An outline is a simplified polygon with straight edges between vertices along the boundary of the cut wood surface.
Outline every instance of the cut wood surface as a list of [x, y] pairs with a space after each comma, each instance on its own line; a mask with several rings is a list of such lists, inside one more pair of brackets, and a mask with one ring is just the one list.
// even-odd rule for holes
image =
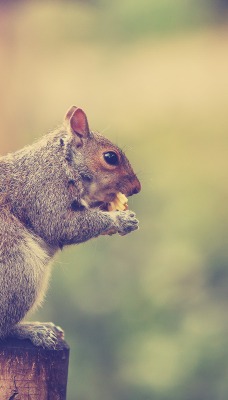
[[11, 338], [0, 342], [0, 400], [66, 400], [66, 395], [69, 355], [69, 347], [65, 341], [59, 338], [61, 350], [48, 350], [41, 347], [36, 347], [28, 340], [21, 340]]

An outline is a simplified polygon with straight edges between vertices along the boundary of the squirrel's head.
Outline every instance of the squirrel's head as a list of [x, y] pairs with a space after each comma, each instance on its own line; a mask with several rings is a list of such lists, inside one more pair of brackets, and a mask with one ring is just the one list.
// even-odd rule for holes
[[73, 106], [67, 113], [65, 119], [68, 131], [72, 136], [73, 141], [76, 154], [80, 154], [80, 166], [79, 170], [84, 190], [83, 199], [91, 206], [101, 205], [113, 201], [117, 193], [122, 191], [127, 197], [137, 193], [141, 190], [141, 185], [128, 160], [124, 153], [107, 139], [100, 134], [90, 131], [86, 115], [82, 109]]

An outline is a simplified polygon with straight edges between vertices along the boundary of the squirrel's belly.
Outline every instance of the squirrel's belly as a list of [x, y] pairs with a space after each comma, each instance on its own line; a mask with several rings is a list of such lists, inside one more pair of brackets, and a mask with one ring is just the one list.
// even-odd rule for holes
[[29, 278], [31, 285], [34, 289], [34, 300], [29, 312], [34, 311], [42, 302], [48, 288], [48, 284], [51, 272], [52, 258], [48, 253], [46, 249], [44, 249], [39, 241], [29, 233], [26, 233], [23, 244], [21, 249], [24, 254], [26, 261], [26, 263], [30, 270], [30, 276]]

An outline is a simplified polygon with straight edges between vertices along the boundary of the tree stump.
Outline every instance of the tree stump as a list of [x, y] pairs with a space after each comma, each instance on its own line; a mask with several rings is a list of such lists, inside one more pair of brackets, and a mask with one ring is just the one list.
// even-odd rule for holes
[[0, 342], [0, 400], [66, 400], [66, 395], [69, 357], [69, 347], [63, 339], [59, 338], [59, 344], [62, 350], [48, 350], [40, 347], [36, 347], [28, 340], [22, 340], [11, 338]]

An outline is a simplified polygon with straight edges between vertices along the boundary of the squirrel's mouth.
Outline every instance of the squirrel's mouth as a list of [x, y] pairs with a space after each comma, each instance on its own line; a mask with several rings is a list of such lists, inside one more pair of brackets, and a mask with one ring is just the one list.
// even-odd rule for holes
[[112, 192], [113, 193], [106, 193], [103, 197], [102, 199], [102, 196], [97, 196], [94, 198], [86, 199], [89, 204], [89, 207], [92, 208], [99, 208], [103, 210], [108, 210], [108, 204], [113, 201], [114, 201], [115, 197], [116, 197], [116, 193]]
[[90, 208], [96, 208], [105, 209], [105, 208], [108, 203], [107, 203], [100, 201], [95, 201], [89, 204]]
[[94, 208], [98, 208], [104, 211], [123, 211], [128, 209], [128, 203], [127, 205], [128, 200], [126, 196], [123, 193], [119, 192], [113, 195], [108, 197], [110, 198], [104, 202], [105, 201], [97, 201], [90, 204], [90, 207]]

